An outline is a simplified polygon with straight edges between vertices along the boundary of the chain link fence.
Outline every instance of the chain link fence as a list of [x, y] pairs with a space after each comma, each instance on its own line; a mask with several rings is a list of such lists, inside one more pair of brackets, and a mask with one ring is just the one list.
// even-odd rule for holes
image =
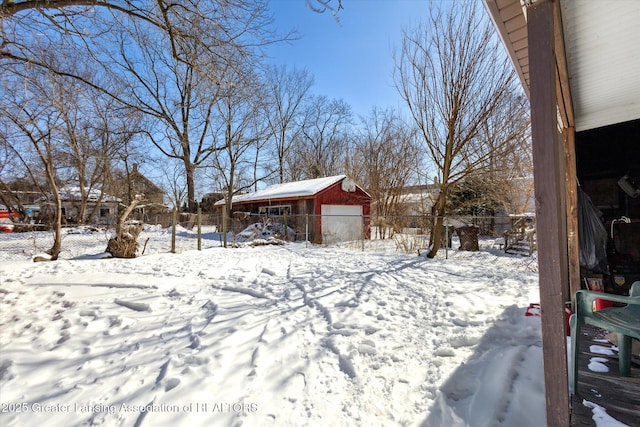
[[[309, 247], [323, 247], [332, 246], [362, 251], [411, 254], [424, 257], [429, 250], [431, 242], [430, 230], [437, 218], [428, 216], [407, 216], [297, 215], [270, 216], [238, 212], [226, 220], [227, 244], [233, 246], [254, 239], [276, 239], [282, 242], [304, 242]], [[519, 254], [506, 253], [505, 232], [512, 233], [510, 217], [457, 216], [443, 218], [441, 245], [438, 257], [454, 258], [467, 257], [478, 251], [492, 254], [498, 263], [511, 257], [518, 257], [532, 269], [536, 269], [535, 252], [535, 239], [530, 242], [531, 247]], [[167, 213], [145, 218], [145, 227], [139, 237], [139, 255], [215, 248], [223, 246], [223, 217], [215, 214], [175, 214]], [[0, 261], [11, 260], [28, 260], [38, 254], [45, 252], [53, 246], [53, 232], [44, 227], [35, 225], [30, 227], [23, 227], [11, 233], [0, 233]], [[115, 235], [114, 227], [79, 225], [63, 227], [62, 232], [62, 251], [59, 258], [70, 259], [102, 253], [106, 250], [108, 240]]]

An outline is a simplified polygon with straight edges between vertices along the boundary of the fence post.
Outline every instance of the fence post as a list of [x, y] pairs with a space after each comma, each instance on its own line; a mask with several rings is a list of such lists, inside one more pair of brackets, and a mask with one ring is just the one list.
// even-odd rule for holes
[[201, 236], [202, 238], [201, 231], [201, 217], [202, 211], [201, 213], [201, 208], [200, 205], [197, 209], [197, 249], [199, 252], [202, 248], [202, 244], [201, 246], [202, 241]]
[[226, 249], [227, 245], [227, 231], [228, 223], [227, 208], [226, 201], [222, 209], [222, 239], [223, 245]]
[[176, 237], [177, 209], [174, 207], [172, 211], [172, 228], [171, 249], [171, 253], [176, 253]]
[[287, 241], [288, 241], [288, 235], [287, 216], [287, 210], [285, 209], [283, 213], [284, 231], [284, 240]]
[[363, 253], [365, 250], [365, 229], [364, 214], [361, 214], [360, 218], [361, 220], [362, 232], [361, 236], [362, 242], [362, 249]]
[[307, 213], [305, 216], [305, 247], [308, 247], [309, 231], [309, 216]]

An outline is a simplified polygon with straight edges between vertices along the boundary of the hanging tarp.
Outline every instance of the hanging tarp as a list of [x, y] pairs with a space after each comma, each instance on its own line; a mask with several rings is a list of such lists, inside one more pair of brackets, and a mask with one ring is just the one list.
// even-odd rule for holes
[[580, 257], [580, 266], [594, 273], [608, 274], [609, 272], [606, 247], [608, 236], [607, 232], [600, 218], [600, 213], [594, 205], [588, 195], [578, 186], [578, 222]]

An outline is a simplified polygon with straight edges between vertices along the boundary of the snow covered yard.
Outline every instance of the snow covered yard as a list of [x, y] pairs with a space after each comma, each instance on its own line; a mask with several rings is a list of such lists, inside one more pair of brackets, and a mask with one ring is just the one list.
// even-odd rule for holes
[[[96, 245], [93, 255], [44, 263], [3, 260], [0, 270], [0, 423], [4, 426], [42, 425], [53, 426], [90, 425], [290, 426], [493, 425], [544, 426], [545, 415], [539, 318], [523, 316], [527, 304], [538, 301], [537, 273], [530, 271], [527, 259], [488, 252], [466, 253], [455, 251], [431, 261], [422, 257], [292, 243], [286, 245], [185, 251], [176, 255], [158, 251], [133, 259], [104, 259], [99, 255], [105, 246]], [[156, 239], [171, 239], [158, 230]]]

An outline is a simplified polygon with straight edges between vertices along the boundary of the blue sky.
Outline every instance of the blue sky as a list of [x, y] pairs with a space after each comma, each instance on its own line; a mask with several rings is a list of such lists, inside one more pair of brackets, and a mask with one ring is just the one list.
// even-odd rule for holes
[[322, 14], [314, 13], [307, 5], [305, 0], [271, 0], [269, 4], [278, 30], [283, 31], [296, 27], [301, 39], [269, 48], [268, 53], [274, 63], [309, 69], [315, 80], [312, 93], [342, 99], [352, 106], [355, 116], [367, 116], [373, 106], [384, 108], [392, 107], [400, 111], [405, 107], [393, 84], [392, 76], [394, 65], [392, 52], [399, 47], [403, 27], [414, 26], [427, 17], [429, 5], [429, 0], [343, 0], [344, 9], [339, 13], [339, 22], [328, 12]]

